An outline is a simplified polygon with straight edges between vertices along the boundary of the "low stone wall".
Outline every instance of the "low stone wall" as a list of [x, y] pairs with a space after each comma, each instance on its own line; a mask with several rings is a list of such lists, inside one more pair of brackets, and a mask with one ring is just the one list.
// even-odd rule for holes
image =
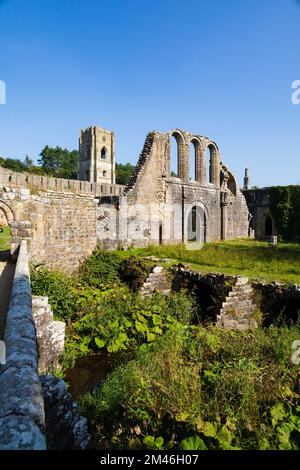
[[39, 374], [44, 374], [57, 366], [59, 358], [64, 350], [65, 328], [65, 323], [61, 321], [54, 321], [51, 307], [48, 301], [48, 297], [34, 296], [32, 300], [33, 318], [35, 323], [38, 347], [39, 360], [38, 363], [38, 370]]
[[17, 172], [4, 168], [0, 167], [0, 185], [16, 187], [28, 188], [32, 190], [49, 190], [57, 192], [72, 192], [78, 194], [86, 194], [95, 196], [108, 195], [119, 195], [124, 191], [125, 186], [116, 184], [100, 183], [92, 183], [88, 181], [83, 181], [73, 180], [43, 176], [33, 174], [24, 172], [24, 173]]
[[256, 302], [263, 316], [263, 323], [266, 327], [277, 321], [283, 321], [288, 324], [293, 323], [297, 323], [299, 317], [300, 307], [300, 285], [286, 285], [278, 283], [255, 282], [252, 284], [255, 294]]
[[202, 274], [202, 273], [192, 271], [183, 267], [175, 267], [172, 269], [174, 276], [172, 284], [172, 288], [174, 291], [178, 291], [183, 288], [193, 292], [197, 299], [197, 303], [199, 307], [199, 320], [206, 321], [206, 320], [216, 322], [218, 316], [222, 307], [223, 302], [225, 302], [228, 295], [236, 281], [236, 277], [215, 273]]
[[90, 447], [91, 437], [88, 431], [88, 426], [87, 419], [81, 416], [79, 406], [75, 403], [67, 389], [67, 385], [63, 380], [51, 375], [45, 375], [40, 378], [44, 396], [45, 408], [45, 416], [47, 445], [49, 450], [83, 450]]
[[46, 442], [43, 434], [45, 426], [44, 405], [43, 395], [38, 373], [38, 356], [35, 327], [32, 314], [32, 303], [30, 283], [29, 262], [27, 250], [27, 242], [23, 241], [20, 246], [13, 284], [4, 338], [6, 345], [6, 362], [0, 370], [0, 450], [46, 450]]

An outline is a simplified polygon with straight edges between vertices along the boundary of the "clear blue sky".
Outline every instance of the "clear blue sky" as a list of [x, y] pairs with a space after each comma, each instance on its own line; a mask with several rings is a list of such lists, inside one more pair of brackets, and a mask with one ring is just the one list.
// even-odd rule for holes
[[251, 183], [259, 186], [275, 184], [300, 184], [300, 107], [291, 103], [291, 82], [300, 78], [300, 1], [294, 0], [41, 0], [0, 0], [0, 80], [5, 80], [7, 87], [7, 105], [0, 105], [0, 155], [23, 159], [26, 154], [35, 159], [45, 144], [77, 149], [79, 129], [95, 124], [115, 131], [117, 142], [117, 161], [136, 163], [147, 132], [154, 129], [165, 131], [176, 127], [209, 136], [218, 143], [224, 161], [236, 174], [241, 182], [244, 167], [251, 168]]

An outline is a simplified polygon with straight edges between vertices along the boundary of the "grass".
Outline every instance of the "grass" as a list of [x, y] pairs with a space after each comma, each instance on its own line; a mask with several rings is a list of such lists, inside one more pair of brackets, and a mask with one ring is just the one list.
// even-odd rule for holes
[[9, 250], [10, 248], [10, 231], [8, 226], [4, 226], [3, 228], [3, 232], [0, 233], [0, 250]]
[[276, 281], [286, 284], [300, 284], [300, 244], [286, 243], [281, 243], [274, 247], [265, 242], [261, 242], [247, 239], [240, 239], [231, 241], [212, 243], [207, 243], [202, 250], [187, 250], [184, 245], [175, 245], [151, 246], [147, 248], [131, 250], [123, 252], [125, 257], [133, 252], [138, 255], [145, 256], [155, 256], [161, 259], [167, 258], [173, 263], [180, 263], [187, 264], [193, 269], [202, 272], [217, 272], [232, 275], [245, 275], [251, 279], [264, 280], [270, 282]]

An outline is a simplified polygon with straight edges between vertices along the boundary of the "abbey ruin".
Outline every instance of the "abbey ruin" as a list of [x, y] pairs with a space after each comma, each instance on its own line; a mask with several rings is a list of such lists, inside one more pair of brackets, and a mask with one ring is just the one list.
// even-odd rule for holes
[[[15, 172], [0, 168], [0, 208], [5, 215], [11, 230], [13, 249], [24, 239], [28, 241], [31, 260], [37, 263], [44, 263], [53, 268], [71, 271], [98, 246], [108, 249], [146, 246], [150, 244], [201, 243], [249, 236], [249, 213], [245, 199], [234, 175], [221, 161], [218, 145], [209, 138], [176, 129], [165, 133], [155, 131], [148, 134], [132, 179], [126, 187], [115, 184], [115, 148], [114, 133], [94, 126], [80, 132], [80, 153], [78, 173], [78, 180], [66, 180]], [[178, 172], [174, 177], [171, 170], [170, 140], [175, 137], [177, 145]], [[195, 170], [195, 181], [190, 178], [191, 160], [191, 144], [194, 152]], [[210, 157], [206, 162], [207, 151]]]

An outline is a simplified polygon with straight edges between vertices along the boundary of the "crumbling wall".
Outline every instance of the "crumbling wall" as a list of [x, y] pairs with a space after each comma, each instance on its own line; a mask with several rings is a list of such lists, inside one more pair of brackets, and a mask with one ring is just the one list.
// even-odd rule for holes
[[97, 244], [96, 224], [97, 218], [96, 210], [97, 202], [93, 196], [83, 195], [77, 195], [70, 193], [58, 193], [50, 191], [43, 191], [33, 192], [26, 188], [0, 187], [0, 208], [5, 211], [11, 231], [13, 251], [17, 248], [22, 240], [27, 240], [31, 263], [43, 263], [51, 268], [71, 273], [78, 265], [80, 261], [92, 253]]

